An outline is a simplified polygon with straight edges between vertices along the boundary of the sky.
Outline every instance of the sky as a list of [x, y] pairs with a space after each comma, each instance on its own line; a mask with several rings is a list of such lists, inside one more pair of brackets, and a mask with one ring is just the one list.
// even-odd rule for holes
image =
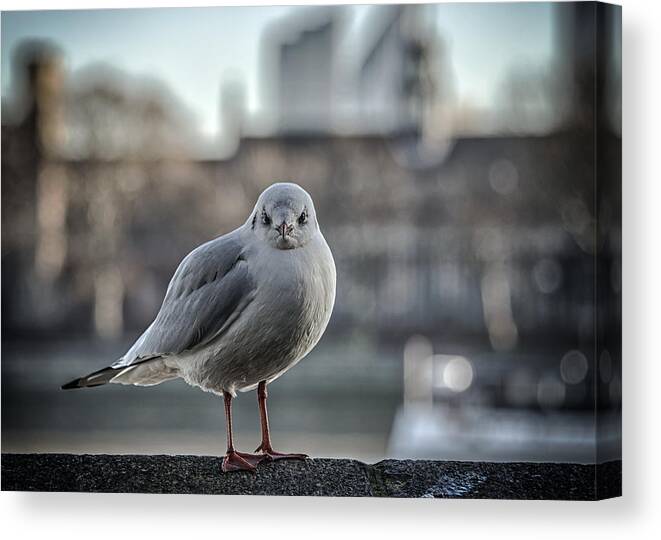
[[[294, 10], [313, 9], [287, 6], [252, 7], [128, 9], [118, 10], [2, 12], [2, 96], [8, 96], [11, 85], [11, 56], [15, 45], [25, 38], [46, 38], [55, 41], [64, 52], [68, 69], [74, 72], [92, 63], [105, 62], [134, 75], [161, 79], [194, 115], [196, 124], [202, 133], [212, 136], [217, 134], [219, 123], [220, 84], [223, 77], [243, 81], [248, 112], [255, 117], [264, 106], [261, 98], [259, 60], [262, 32], [277, 20], [286, 17]], [[435, 22], [450, 50], [455, 89], [459, 98], [487, 108], [496, 98], [503, 75], [512, 64], [544, 65], [552, 55], [552, 7], [544, 3], [494, 4], [442, 4], [437, 9]], [[354, 6], [351, 12], [357, 21], [365, 20], [368, 6]]]
[[497, 96], [503, 75], [514, 65], [524, 64], [532, 66], [543, 66], [551, 60], [553, 49], [553, 9], [551, 4], [526, 2], [516, 3], [480, 3], [453, 3], [438, 5], [436, 23], [449, 48], [457, 93], [461, 98], [481, 107], [488, 107]]

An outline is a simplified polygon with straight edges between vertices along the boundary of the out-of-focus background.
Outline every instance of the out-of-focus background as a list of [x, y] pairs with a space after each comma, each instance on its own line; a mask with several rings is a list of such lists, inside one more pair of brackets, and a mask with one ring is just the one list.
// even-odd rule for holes
[[[242, 224], [261, 190], [278, 179], [296, 181], [311, 193], [339, 271], [336, 309], [323, 340], [305, 360], [270, 387], [270, 409], [275, 444], [282, 450], [374, 460], [386, 457], [509, 460], [598, 461], [619, 456], [621, 384], [621, 213], [621, 32], [619, 7], [586, 3], [516, 3], [389, 6], [283, 7], [14, 12], [2, 13], [2, 452], [224, 453], [224, 418], [220, 400], [177, 381], [150, 388], [114, 386], [63, 393], [60, 384], [118, 359], [155, 316], [174, 268], [193, 247]], [[259, 440], [255, 395], [245, 393], [236, 402], [237, 441], [243, 450], [252, 450]]]

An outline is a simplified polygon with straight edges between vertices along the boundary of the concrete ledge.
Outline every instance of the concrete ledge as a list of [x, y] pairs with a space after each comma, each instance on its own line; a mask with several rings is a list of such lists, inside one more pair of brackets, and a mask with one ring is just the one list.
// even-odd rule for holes
[[2, 454], [2, 491], [106, 492], [145, 493], [246, 494], [259, 495], [417, 497], [462, 498], [595, 500], [621, 495], [621, 460], [597, 465], [538, 463], [495, 463], [387, 460], [371, 465], [348, 459], [311, 459], [304, 461], [284, 461], [261, 464], [256, 474], [242, 472], [225, 474], [221, 472], [222, 458], [201, 456], [86, 455], [52, 454]]

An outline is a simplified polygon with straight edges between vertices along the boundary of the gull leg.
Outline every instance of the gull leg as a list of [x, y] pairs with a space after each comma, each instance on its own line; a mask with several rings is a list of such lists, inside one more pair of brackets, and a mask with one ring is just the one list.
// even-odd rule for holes
[[222, 468], [223, 472], [238, 471], [242, 470], [254, 472], [258, 463], [267, 458], [267, 456], [262, 454], [253, 454], [238, 452], [234, 449], [231, 402], [232, 398], [231, 394], [227, 392], [223, 392], [226, 420], [227, 444], [227, 451], [222, 464]]
[[306, 454], [296, 453], [282, 453], [274, 451], [271, 444], [267, 410], [266, 403], [267, 396], [266, 381], [261, 381], [258, 386], [257, 392], [260, 415], [262, 437], [262, 441], [260, 445], [256, 450], [269, 458], [273, 460], [286, 459], [305, 459], [309, 457]]

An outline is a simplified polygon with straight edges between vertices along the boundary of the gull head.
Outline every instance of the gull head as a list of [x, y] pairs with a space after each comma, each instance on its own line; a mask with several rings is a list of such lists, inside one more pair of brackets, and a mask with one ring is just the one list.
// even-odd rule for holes
[[292, 183], [275, 183], [262, 192], [247, 223], [257, 238], [274, 248], [282, 250], [296, 249], [304, 246], [319, 230], [312, 198], [306, 191], [296, 184]]

